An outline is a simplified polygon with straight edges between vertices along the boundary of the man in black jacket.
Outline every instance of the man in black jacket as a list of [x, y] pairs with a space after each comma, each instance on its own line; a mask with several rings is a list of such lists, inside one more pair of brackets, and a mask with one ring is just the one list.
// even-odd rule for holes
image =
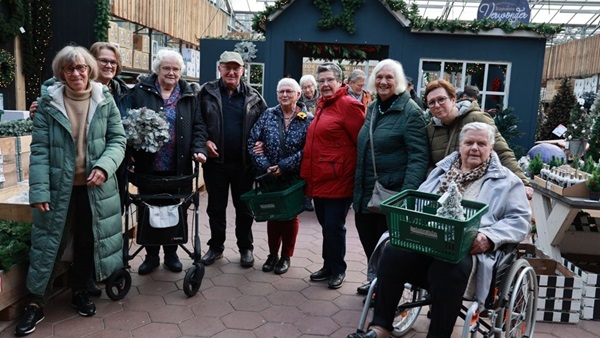
[[240, 81], [244, 71], [244, 62], [240, 54], [235, 52], [226, 51], [221, 54], [218, 68], [221, 78], [204, 84], [199, 94], [201, 105], [201, 113], [207, 126], [208, 136], [207, 146], [208, 160], [203, 166], [204, 178], [208, 195], [207, 211], [211, 233], [211, 238], [208, 242], [209, 249], [202, 258], [203, 264], [210, 265], [222, 256], [226, 234], [226, 210], [228, 202], [228, 194], [231, 186], [232, 199], [236, 212], [236, 231], [237, 245], [240, 252], [240, 263], [242, 267], [250, 267], [254, 265], [252, 226], [253, 218], [245, 203], [241, 199], [241, 194], [252, 190], [254, 177], [251, 168], [251, 164], [246, 145], [250, 130], [260, 115], [267, 107], [266, 103], [259, 93], [247, 84]]

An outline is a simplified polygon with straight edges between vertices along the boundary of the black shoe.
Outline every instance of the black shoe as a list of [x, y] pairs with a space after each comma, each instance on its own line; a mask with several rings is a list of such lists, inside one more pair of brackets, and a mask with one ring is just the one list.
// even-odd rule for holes
[[251, 250], [247, 249], [249, 250], [245, 250], [240, 253], [240, 265], [243, 267], [252, 267], [254, 263], [254, 259], [252, 250]]
[[347, 338], [377, 338], [377, 334], [375, 331], [371, 330], [367, 331], [369, 332], [363, 333], [354, 333], [347, 336]]
[[98, 288], [92, 278], [90, 278], [87, 283], [86, 288], [88, 295], [95, 297], [100, 297], [102, 293], [102, 290]]
[[90, 317], [96, 314], [96, 307], [94, 303], [89, 299], [86, 292], [82, 291], [83, 292], [78, 292], [73, 294], [71, 304], [75, 308], [76, 308], [79, 314], [84, 317]]
[[150, 273], [156, 269], [159, 265], [160, 261], [158, 256], [154, 256], [146, 255], [146, 257], [143, 263], [139, 266], [138, 270], [138, 274], [141, 275], [145, 275]]
[[218, 259], [222, 258], [223, 256], [222, 252], [218, 252], [213, 250], [214, 249], [209, 249], [203, 257], [201, 258], [201, 262], [206, 266], [211, 265]]
[[313, 281], [323, 281], [329, 279], [332, 275], [331, 271], [325, 268], [323, 268], [315, 272], [310, 275], [310, 279]]
[[173, 272], [181, 272], [182, 270], [182, 264], [178, 257], [176, 253], [172, 253], [170, 254], [165, 254], [164, 259], [164, 266], [169, 270]]
[[336, 274], [332, 275], [329, 281], [328, 286], [331, 289], [337, 289], [341, 287], [342, 286], [345, 279], [345, 273], [339, 273], [341, 274]]
[[280, 260], [277, 263], [275, 267], [274, 272], [276, 274], [283, 274], [287, 272], [290, 266], [290, 258], [288, 257], [282, 256]]
[[45, 317], [42, 308], [33, 304], [29, 304], [25, 309], [23, 316], [17, 324], [15, 328], [15, 335], [19, 337], [27, 335], [35, 331], [36, 325], [42, 321]]
[[358, 287], [357, 288], [357, 293], [361, 295], [367, 295], [368, 293], [369, 287], [370, 289], [371, 282], [366, 282], [366, 283]]
[[314, 211], [314, 208], [312, 204], [312, 198], [308, 197], [305, 197], [305, 211]]
[[262, 269], [263, 272], [269, 272], [274, 270], [275, 266], [278, 261], [278, 255], [276, 254], [272, 254], [268, 255], [266, 262], [263, 264]]

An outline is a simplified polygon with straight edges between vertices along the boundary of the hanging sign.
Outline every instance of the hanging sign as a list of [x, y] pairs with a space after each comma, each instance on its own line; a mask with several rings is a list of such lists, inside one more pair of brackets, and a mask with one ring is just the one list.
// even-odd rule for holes
[[519, 23], [523, 23], [528, 24], [530, 20], [531, 11], [527, 0], [482, 0], [479, 6], [477, 16], [477, 20], [490, 19], [500, 21], [508, 21], [512, 24], [515, 25]]

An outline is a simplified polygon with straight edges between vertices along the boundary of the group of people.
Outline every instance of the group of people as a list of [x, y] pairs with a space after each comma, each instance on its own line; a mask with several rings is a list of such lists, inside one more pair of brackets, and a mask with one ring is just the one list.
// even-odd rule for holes
[[[34, 124], [31, 148], [30, 202], [34, 210], [30, 266], [26, 285], [33, 296], [15, 330], [17, 336], [29, 335], [44, 317], [43, 308], [52, 285], [58, 261], [72, 260], [70, 284], [73, 293], [72, 304], [82, 316], [94, 316], [96, 309], [88, 295], [96, 290], [93, 281], [102, 281], [123, 266], [121, 220], [127, 171], [158, 176], [191, 175], [193, 160], [202, 164], [208, 199], [206, 208], [211, 232], [207, 250], [200, 260], [206, 266], [223, 257], [229, 189], [235, 211], [235, 231], [242, 267], [254, 266], [252, 225], [253, 217], [240, 195], [252, 190], [256, 175], [268, 174], [267, 181], [279, 183], [305, 179], [307, 195], [322, 228], [322, 268], [310, 275], [311, 281], [327, 281], [330, 289], [340, 288], [345, 281], [346, 216], [353, 205], [358, 233], [367, 258], [371, 256], [381, 235], [387, 230], [386, 217], [367, 208], [376, 183], [394, 191], [417, 189], [440, 193], [454, 180], [466, 196], [482, 198], [492, 205], [471, 253], [485, 256], [481, 262], [493, 260], [493, 251], [505, 241], [519, 240], [528, 220], [526, 198], [532, 193], [514, 175], [527, 182], [506, 142], [493, 126], [493, 121], [474, 101], [458, 104], [454, 87], [443, 79], [427, 83], [425, 99], [434, 119], [427, 125], [421, 108], [399, 62], [389, 59], [379, 62], [366, 80], [364, 72], [355, 69], [344, 84], [342, 68], [330, 61], [319, 65], [315, 76], [305, 75], [298, 81], [286, 77], [277, 82], [277, 105], [269, 108], [260, 94], [242, 80], [246, 64], [239, 53], [227, 51], [221, 54], [218, 67], [220, 78], [197, 87], [180, 78], [185, 65], [178, 51], [159, 50], [152, 65], [152, 75], [142, 77], [131, 90], [117, 76], [122, 68], [119, 50], [112, 44], [99, 42], [89, 49], [68, 45], [57, 54], [52, 65], [54, 77], [43, 84], [40, 98], [30, 108]], [[376, 305], [376, 319], [366, 337], [384, 336], [391, 326], [390, 309], [399, 289], [388, 285], [415, 278], [429, 286], [434, 302], [447, 302], [450, 296], [438, 296], [448, 288], [438, 285], [431, 270], [442, 271], [439, 262], [391, 247], [385, 249], [380, 263], [378, 293], [391, 295]], [[164, 112], [170, 138], [155, 154], [128, 148], [121, 119], [129, 109], [144, 107]], [[297, 216], [289, 221], [267, 221], [269, 254], [261, 269], [266, 272], [286, 273], [290, 267], [300, 223]], [[459, 262], [450, 305], [434, 306], [430, 337], [445, 337], [450, 321], [454, 322], [456, 297], [473, 264], [470, 258]], [[160, 265], [159, 246], [146, 246], [146, 256], [137, 273], [149, 274]], [[183, 270], [174, 245], [164, 245], [164, 266], [172, 272]], [[401, 258], [410, 274], [391, 268]], [[492, 196], [507, 196], [508, 205], [499, 206]], [[153, 186], [141, 186], [140, 192], [153, 192]], [[366, 294], [367, 282], [356, 291]], [[368, 275], [368, 282], [376, 275], [374, 271]], [[443, 267], [453, 271], [454, 264]]]

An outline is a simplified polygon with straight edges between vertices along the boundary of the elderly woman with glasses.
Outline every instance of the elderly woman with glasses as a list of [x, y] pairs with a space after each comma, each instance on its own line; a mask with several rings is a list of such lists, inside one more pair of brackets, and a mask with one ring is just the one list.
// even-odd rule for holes
[[[158, 176], [166, 176], [189, 175], [193, 173], [192, 160], [202, 163], [206, 161], [207, 154], [206, 145], [206, 127], [201, 117], [199, 104], [196, 94], [190, 85], [181, 76], [184, 66], [183, 58], [177, 51], [166, 49], [162, 49], [157, 53], [152, 65], [153, 75], [143, 77], [126, 100], [129, 107], [134, 108], [146, 107], [155, 111], [163, 111], [169, 126], [170, 139], [155, 153], [140, 151], [133, 151], [134, 169], [136, 173]], [[137, 270], [140, 275], [148, 274], [159, 266], [159, 246], [147, 245], [146, 250], [146, 258]], [[165, 267], [172, 272], [182, 272], [182, 264], [177, 255], [177, 245], [163, 245]], [[139, 186], [139, 191], [144, 194], [157, 193], [176, 193], [180, 194], [185, 192], [157, 191], [150, 186]], [[190, 185], [189, 192], [193, 191]]]
[[430, 321], [427, 338], [450, 338], [462, 304], [462, 300], [472, 273], [476, 301], [483, 305], [490, 289], [494, 263], [502, 256], [502, 250], [498, 250], [504, 243], [518, 243], [524, 239], [529, 231], [530, 208], [526, 198], [523, 184], [517, 176], [507, 168], [503, 166], [494, 150], [496, 128], [484, 122], [473, 122], [465, 125], [459, 133], [459, 149], [438, 162], [437, 166], [419, 188], [422, 192], [441, 194], [445, 193], [451, 184], [455, 184], [464, 199], [475, 200], [488, 204], [488, 211], [482, 216], [479, 229], [469, 253], [457, 263], [449, 263], [421, 253], [395, 247], [388, 243], [384, 247], [377, 272], [377, 285], [373, 319], [367, 333], [353, 333], [347, 338], [373, 338], [390, 337], [397, 308], [406, 282], [428, 290], [432, 301]]
[[58, 52], [52, 63], [53, 78], [45, 82], [37, 111], [33, 120], [34, 124], [31, 147], [29, 190], [29, 201], [33, 209], [33, 219], [27, 288], [31, 293], [31, 303], [27, 306], [23, 317], [16, 326], [15, 335], [22, 336], [33, 332], [37, 323], [44, 319], [43, 307], [51, 289], [57, 263], [66, 258], [63, 254], [67, 247], [72, 247], [72, 267], [70, 277], [70, 286], [73, 292], [71, 302], [81, 316], [93, 316], [96, 312], [96, 306], [88, 297], [86, 285], [92, 274], [99, 280], [104, 280], [123, 266], [120, 204], [115, 173], [124, 156], [125, 136], [119, 112], [112, 97], [102, 85], [93, 81], [99, 72], [96, 61], [84, 47], [68, 46]]
[[[427, 128], [428, 137], [430, 144], [431, 160], [430, 167], [434, 165], [448, 155], [459, 148], [459, 141], [458, 136], [463, 126], [472, 122], [483, 122], [495, 126], [494, 121], [491, 116], [481, 110], [476, 101], [465, 100], [457, 103], [455, 86], [444, 80], [435, 80], [427, 83], [425, 94], [427, 105], [433, 118]], [[494, 126], [495, 132], [494, 150], [498, 155], [502, 164], [518, 175], [525, 185], [527, 198], [531, 199], [533, 192], [529, 182], [518, 164], [514, 153]]]
[[317, 88], [317, 83], [313, 75], [308, 74], [301, 77], [299, 81], [299, 86], [300, 84], [302, 90], [302, 94], [298, 101], [302, 103], [306, 106], [307, 111], [313, 116], [315, 111], [317, 101], [320, 96], [319, 92]]
[[[283, 78], [277, 84], [277, 97], [279, 104], [263, 112], [251, 130], [248, 142], [248, 149], [258, 174], [270, 173], [271, 178], [265, 179], [266, 183], [287, 183], [299, 179], [300, 163], [308, 127], [313, 118], [308, 116], [304, 104], [297, 102], [301, 92], [299, 84], [292, 78]], [[288, 271], [290, 264], [290, 258], [293, 254], [299, 227], [299, 221], [297, 216], [291, 220], [285, 221], [267, 220], [267, 229], [269, 252], [267, 259], [261, 269], [265, 272], [274, 271], [275, 274], [283, 274]], [[257, 142], [262, 142], [260, 154], [254, 149]], [[281, 258], [277, 255], [281, 246]]]
[[345, 220], [352, 202], [358, 133], [365, 120], [363, 104], [348, 95], [346, 85], [342, 85], [342, 69], [335, 63], [323, 63], [317, 67], [317, 80], [321, 96], [318, 101], [314, 119], [308, 130], [301, 165], [301, 177], [307, 181], [306, 194], [314, 199], [314, 207], [317, 218], [322, 228], [323, 241], [322, 248], [323, 265], [321, 269], [311, 274], [310, 279], [314, 281], [328, 281], [328, 287], [332, 289], [340, 288], [345, 279], [346, 264], [345, 260], [346, 240], [346, 231]]

